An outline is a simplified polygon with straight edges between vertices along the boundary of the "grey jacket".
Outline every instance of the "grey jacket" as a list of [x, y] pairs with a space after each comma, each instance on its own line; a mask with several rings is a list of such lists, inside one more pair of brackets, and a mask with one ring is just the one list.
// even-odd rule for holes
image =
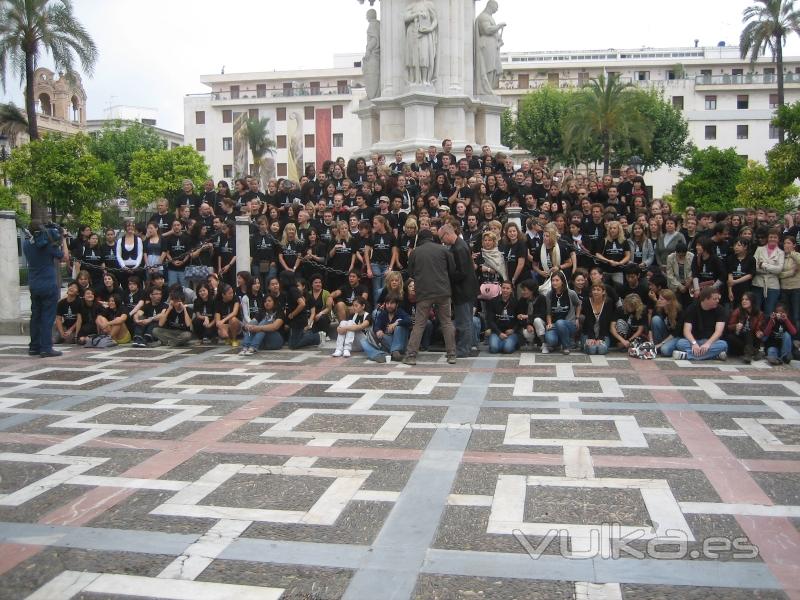
[[447, 247], [438, 243], [434, 243], [432, 239], [421, 236], [418, 245], [409, 258], [408, 269], [410, 278], [414, 280], [417, 300], [426, 300], [451, 296], [451, 278], [455, 271], [455, 266], [453, 255]]

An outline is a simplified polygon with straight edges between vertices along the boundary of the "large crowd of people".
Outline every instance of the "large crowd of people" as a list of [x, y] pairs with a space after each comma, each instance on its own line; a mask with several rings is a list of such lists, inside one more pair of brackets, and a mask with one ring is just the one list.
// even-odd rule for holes
[[[188, 179], [174, 201], [156, 200], [156, 211], [143, 225], [127, 220], [121, 232], [81, 227], [68, 246], [74, 277], [56, 306], [55, 342], [100, 346], [129, 343], [140, 346], [229, 343], [245, 355], [280, 349], [314, 347], [335, 336], [337, 358], [359, 351], [377, 362], [400, 359], [414, 365], [418, 350], [445, 345], [448, 360], [480, 354], [525, 351], [601, 354], [620, 350], [645, 359], [658, 355], [694, 361], [740, 356], [747, 362], [764, 357], [772, 364], [788, 363], [797, 350], [800, 313], [800, 213], [781, 215], [770, 209], [704, 213], [688, 207], [679, 215], [668, 202], [651, 198], [644, 180], [632, 167], [621, 170], [619, 178], [550, 167], [545, 156], [515, 164], [512, 159], [485, 146], [479, 154], [468, 145], [457, 158], [449, 139], [438, 148], [419, 149], [408, 163], [399, 151], [391, 160], [379, 155], [309, 167], [301, 181], [271, 180], [262, 192], [257, 178], [246, 177], [233, 182], [207, 180], [199, 191]], [[249, 216], [250, 265], [236, 261], [236, 216]], [[32, 342], [31, 354], [39, 354], [42, 344]]]

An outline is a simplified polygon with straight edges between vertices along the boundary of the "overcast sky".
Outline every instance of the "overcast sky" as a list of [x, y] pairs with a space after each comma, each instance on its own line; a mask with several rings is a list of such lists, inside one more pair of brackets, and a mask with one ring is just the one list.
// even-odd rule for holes
[[[365, 12], [369, 6], [351, 0], [81, 0], [73, 0], [78, 17], [88, 29], [99, 49], [100, 57], [92, 78], [83, 77], [88, 97], [88, 118], [102, 118], [104, 109], [113, 103], [157, 108], [159, 126], [176, 131], [183, 132], [183, 95], [208, 91], [198, 80], [202, 74], [219, 73], [224, 64], [227, 73], [333, 66], [333, 53], [363, 52], [366, 39]], [[690, 46], [697, 37], [702, 45], [713, 46], [722, 41], [735, 45], [741, 30], [741, 12], [752, 0], [672, 0], [668, 2], [633, 0], [575, 0], [551, 3], [537, 0], [500, 0], [496, 20], [510, 23], [505, 32], [505, 51], [521, 51]], [[20, 104], [22, 97], [16, 81], [9, 80], [8, 97]], [[800, 39], [794, 38], [787, 47], [787, 55], [800, 56]], [[482, 10], [486, 0], [479, 0], [477, 10]]]

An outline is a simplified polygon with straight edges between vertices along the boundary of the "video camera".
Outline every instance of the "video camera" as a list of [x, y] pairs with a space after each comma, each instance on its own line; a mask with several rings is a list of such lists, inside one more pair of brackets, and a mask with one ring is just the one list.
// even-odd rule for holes
[[36, 246], [42, 248], [48, 245], [60, 246], [62, 238], [66, 235], [65, 234], [63, 227], [51, 221], [50, 222], [42, 224], [38, 229], [32, 232], [33, 241]]

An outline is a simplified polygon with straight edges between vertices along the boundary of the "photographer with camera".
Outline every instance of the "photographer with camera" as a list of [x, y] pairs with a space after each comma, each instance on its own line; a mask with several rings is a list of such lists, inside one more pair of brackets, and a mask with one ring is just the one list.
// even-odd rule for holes
[[30, 228], [32, 236], [23, 242], [23, 251], [28, 262], [29, 274], [29, 286], [31, 301], [29, 356], [51, 357], [60, 356], [62, 353], [53, 349], [53, 329], [60, 292], [57, 280], [57, 260], [67, 260], [69, 252], [67, 246], [66, 235], [62, 228], [53, 223], [44, 224], [39, 220], [33, 219]]

